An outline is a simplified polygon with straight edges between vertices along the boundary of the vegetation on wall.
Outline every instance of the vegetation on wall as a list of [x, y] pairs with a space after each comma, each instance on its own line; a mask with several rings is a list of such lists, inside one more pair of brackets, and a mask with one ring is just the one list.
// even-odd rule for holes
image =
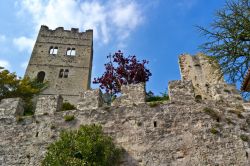
[[121, 155], [121, 150], [115, 146], [112, 141], [111, 137], [104, 135], [103, 131], [101, 126], [93, 125], [80, 126], [78, 130], [65, 131], [61, 132], [59, 140], [51, 144], [48, 148], [45, 158], [42, 162], [43, 166], [91, 166], [113, 166], [118, 165], [119, 160]]
[[76, 107], [70, 103], [68, 102], [64, 102], [62, 106], [62, 111], [71, 110], [77, 109], [76, 108]]
[[24, 103], [24, 108], [25, 112], [24, 113], [25, 115], [29, 115], [33, 113], [33, 105], [32, 98], [36, 95], [40, 93], [45, 87], [46, 89], [46, 84], [44, 83], [39, 82], [35, 80], [32, 80], [28, 78], [24, 78], [22, 79], [15, 74], [16, 73], [11, 73], [7, 70], [3, 69], [5, 68], [0, 67], [0, 100], [4, 99], [5, 98], [12, 98], [19, 97], [23, 99]]
[[209, 29], [199, 26], [199, 30], [205, 35], [207, 40], [201, 47], [204, 52], [211, 56], [219, 62], [222, 70], [229, 82], [234, 83], [238, 81], [242, 82], [245, 75], [250, 66], [250, 4], [250, 0], [227, 0], [224, 7], [216, 12], [215, 18], [211, 25], [211, 28]]
[[100, 88], [103, 89], [112, 96], [120, 92], [121, 88], [121, 85], [134, 84], [148, 81], [150, 76], [152, 75], [149, 69], [146, 68], [146, 64], [148, 64], [148, 61], [144, 60], [141, 61], [137, 60], [136, 55], [125, 57], [121, 51], [120, 50], [115, 53], [115, 54], [107, 56], [109, 60], [109, 62], [105, 64], [105, 70], [104, 74], [100, 77], [94, 79], [93, 83], [98, 84], [100, 84]]

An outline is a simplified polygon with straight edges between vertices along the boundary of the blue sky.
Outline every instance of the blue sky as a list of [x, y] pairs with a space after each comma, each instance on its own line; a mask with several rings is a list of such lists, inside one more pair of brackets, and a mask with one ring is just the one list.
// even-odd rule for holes
[[[179, 80], [180, 76], [178, 64], [178, 56], [183, 53], [195, 54], [200, 51], [197, 47], [207, 39], [200, 35], [194, 25], [201, 25], [207, 27], [213, 20], [215, 11], [223, 7], [225, 0], [124, 0], [25, 0], [0, 0], [0, 19], [1, 23], [0, 32], [0, 66], [4, 66], [12, 72], [16, 72], [19, 76], [23, 76], [39, 29], [41, 24], [46, 25], [51, 29], [62, 26], [66, 29], [73, 27], [78, 28], [82, 31], [89, 29], [94, 29], [94, 56], [92, 77], [100, 76], [103, 72], [104, 68], [103, 64], [106, 62], [106, 57], [109, 53], [113, 53], [117, 50], [121, 50], [127, 55], [135, 55], [140, 59], [145, 59], [150, 61], [148, 67], [152, 71], [152, 76], [147, 84], [147, 90], [151, 90], [156, 94], [166, 91], [169, 80]], [[96, 84], [91, 87], [95, 88]]]

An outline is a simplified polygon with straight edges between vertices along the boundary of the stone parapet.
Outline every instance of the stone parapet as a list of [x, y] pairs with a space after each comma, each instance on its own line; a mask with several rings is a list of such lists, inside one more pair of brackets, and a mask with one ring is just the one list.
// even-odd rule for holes
[[183, 81], [177, 80], [179, 81], [170, 81], [168, 85], [168, 90], [170, 101], [183, 101], [181, 102], [191, 101], [189, 100], [193, 101], [195, 100], [194, 87], [193, 89], [192, 81]]
[[84, 92], [80, 93], [80, 99], [77, 105], [77, 109], [80, 110], [86, 110], [95, 109], [102, 106], [103, 104], [102, 93], [100, 89], [96, 89], [92, 90], [88, 90]]
[[21, 98], [8, 98], [6, 99], [2, 99], [0, 103], [0, 118], [12, 118], [18, 115], [23, 115], [24, 110], [23, 106], [23, 102]]
[[55, 113], [56, 112], [61, 110], [63, 102], [63, 98], [59, 95], [51, 95], [49, 96], [41, 96], [39, 97], [37, 102], [35, 111], [35, 115], [39, 115], [48, 114], [50, 115]]
[[112, 103], [113, 106], [124, 106], [133, 104], [137, 104], [144, 103], [145, 101], [146, 94], [145, 89], [145, 83], [138, 83], [140, 84], [135, 84], [125, 85], [121, 87], [121, 96], [114, 100]]

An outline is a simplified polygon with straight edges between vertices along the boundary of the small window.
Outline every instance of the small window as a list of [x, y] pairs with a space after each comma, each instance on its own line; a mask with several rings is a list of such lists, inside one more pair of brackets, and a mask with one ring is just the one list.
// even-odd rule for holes
[[68, 76], [69, 70], [67, 68], [64, 72], [64, 78], [68, 78]]
[[38, 71], [37, 77], [37, 81], [41, 83], [44, 81], [45, 76], [45, 72], [44, 71], [40, 71], [39, 73]]
[[75, 48], [67, 48], [66, 55], [69, 56], [75, 56], [76, 55], [76, 51]]
[[63, 70], [65, 69], [60, 69], [59, 74], [59, 78], [68, 78], [69, 70], [67, 69]]
[[60, 69], [59, 76], [60, 79], [61, 77], [62, 79], [63, 75], [64, 70], [62, 69]]
[[56, 55], [58, 52], [58, 47], [55, 47], [51, 46], [49, 52], [50, 55]]

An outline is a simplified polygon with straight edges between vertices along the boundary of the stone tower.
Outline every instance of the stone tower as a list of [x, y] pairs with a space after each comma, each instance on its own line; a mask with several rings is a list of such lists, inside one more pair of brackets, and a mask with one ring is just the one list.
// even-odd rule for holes
[[88, 30], [85, 32], [79, 32], [79, 29], [73, 28], [70, 30], [66, 30], [65, 31], [63, 27], [59, 27], [54, 30], [49, 29], [47, 26], [41, 26], [35, 45], [33, 49], [32, 53], [25, 75], [31, 78], [37, 78], [41, 82], [47, 81], [49, 85], [47, 89], [41, 95], [47, 95], [60, 94], [67, 101], [73, 104], [76, 104], [78, 100], [79, 94], [82, 90], [86, 90], [90, 88], [91, 74], [93, 54], [93, 30]]

